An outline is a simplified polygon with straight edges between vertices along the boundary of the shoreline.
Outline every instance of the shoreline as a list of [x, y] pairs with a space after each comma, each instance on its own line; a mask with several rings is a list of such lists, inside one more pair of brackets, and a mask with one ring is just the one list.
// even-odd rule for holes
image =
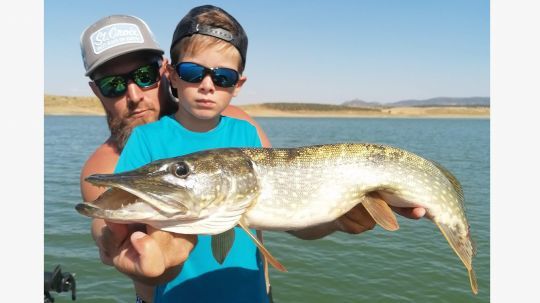
[[[449, 119], [490, 119], [490, 107], [478, 106], [474, 107], [456, 106], [399, 107], [369, 107], [363, 108], [321, 104], [294, 103], [288, 104], [262, 103], [264, 104], [257, 104], [235, 105], [247, 112], [250, 116], [258, 118], [371, 118], [438, 119], [442, 118]], [[95, 97], [79, 97], [44, 95], [44, 116], [106, 116], [99, 100]], [[328, 110], [320, 109], [327, 106]]]

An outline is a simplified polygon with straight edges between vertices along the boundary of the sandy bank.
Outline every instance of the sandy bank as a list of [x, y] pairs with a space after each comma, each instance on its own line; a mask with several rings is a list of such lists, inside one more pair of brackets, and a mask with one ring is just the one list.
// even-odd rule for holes
[[[376, 118], [380, 117], [395, 118], [416, 118], [427, 117], [450, 118], [489, 118], [490, 112], [490, 107], [380, 107], [364, 108], [348, 107], [336, 105], [297, 103], [286, 104], [282, 103], [277, 104], [269, 103], [263, 104], [237, 105], [241, 108], [254, 117], [341, 117], [345, 118], [364, 117]], [[99, 100], [95, 97], [82, 97], [60, 96], [45, 95], [44, 100], [44, 111], [45, 115], [103, 115], [105, 114]]]

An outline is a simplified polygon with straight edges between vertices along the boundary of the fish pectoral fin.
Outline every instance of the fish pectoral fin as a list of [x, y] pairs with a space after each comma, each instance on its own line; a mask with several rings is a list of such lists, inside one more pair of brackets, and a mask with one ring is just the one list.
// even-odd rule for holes
[[243, 214], [244, 214], [252, 199], [249, 197], [239, 202], [229, 205], [225, 205], [210, 212], [204, 215], [199, 215], [181, 219], [158, 222], [154, 222], [154, 227], [167, 231], [183, 234], [196, 234], [215, 235], [223, 233], [235, 227]]
[[460, 236], [460, 234], [446, 224], [435, 221], [434, 222], [440, 230], [454, 251], [458, 256], [461, 260], [467, 269], [471, 285], [471, 289], [474, 294], [478, 294], [478, 287], [476, 275], [473, 269], [472, 264], [472, 259], [475, 254], [476, 256], [476, 247], [469, 234], [465, 236]]
[[221, 233], [216, 235], [212, 235], [211, 239], [211, 243], [212, 253], [215, 259], [219, 264], [223, 264], [225, 259], [233, 245], [235, 237], [235, 232], [233, 228]]
[[264, 246], [249, 230], [241, 221], [237, 223], [250, 237], [254, 242], [266, 259], [273, 267], [282, 272], [287, 272], [287, 269], [274, 257], [271, 254]]
[[385, 229], [391, 231], [395, 231], [399, 229], [399, 225], [396, 217], [394, 213], [387, 203], [375, 192], [367, 194], [362, 203], [368, 212], [372, 217], [376, 223]]

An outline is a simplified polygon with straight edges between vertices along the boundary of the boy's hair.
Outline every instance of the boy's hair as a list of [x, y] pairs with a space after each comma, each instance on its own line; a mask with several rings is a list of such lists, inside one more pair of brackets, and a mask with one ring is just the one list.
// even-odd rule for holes
[[242, 74], [243, 70], [243, 61], [235, 47], [231, 44], [219, 39], [213, 37], [201, 35], [194, 35], [189, 37], [185, 37], [176, 44], [171, 51], [171, 64], [176, 65], [180, 59], [189, 56], [193, 56], [208, 48], [212, 47], [218, 50], [225, 55], [231, 55], [238, 59], [237, 71]]
[[219, 47], [223, 51], [227, 53], [236, 48], [240, 56], [238, 70], [241, 74], [245, 67], [248, 39], [242, 27], [237, 20], [221, 8], [209, 5], [205, 5], [194, 8], [179, 22], [173, 35], [170, 54], [172, 65], [178, 63], [179, 58], [196, 53], [211, 46]]

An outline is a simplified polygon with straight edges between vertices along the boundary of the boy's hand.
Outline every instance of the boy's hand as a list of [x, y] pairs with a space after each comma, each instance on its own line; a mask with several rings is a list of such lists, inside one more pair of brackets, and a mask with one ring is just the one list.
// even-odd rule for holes
[[105, 222], [100, 236], [95, 237], [96, 243], [100, 249], [100, 256], [103, 263], [114, 266], [119, 271], [143, 283], [153, 285], [163, 283], [172, 279], [180, 272], [181, 268], [197, 241], [197, 235], [184, 235], [167, 232], [155, 229], [150, 226], [146, 226], [146, 233], [143, 232], [144, 225], [128, 224], [120, 224], [109, 222]]

